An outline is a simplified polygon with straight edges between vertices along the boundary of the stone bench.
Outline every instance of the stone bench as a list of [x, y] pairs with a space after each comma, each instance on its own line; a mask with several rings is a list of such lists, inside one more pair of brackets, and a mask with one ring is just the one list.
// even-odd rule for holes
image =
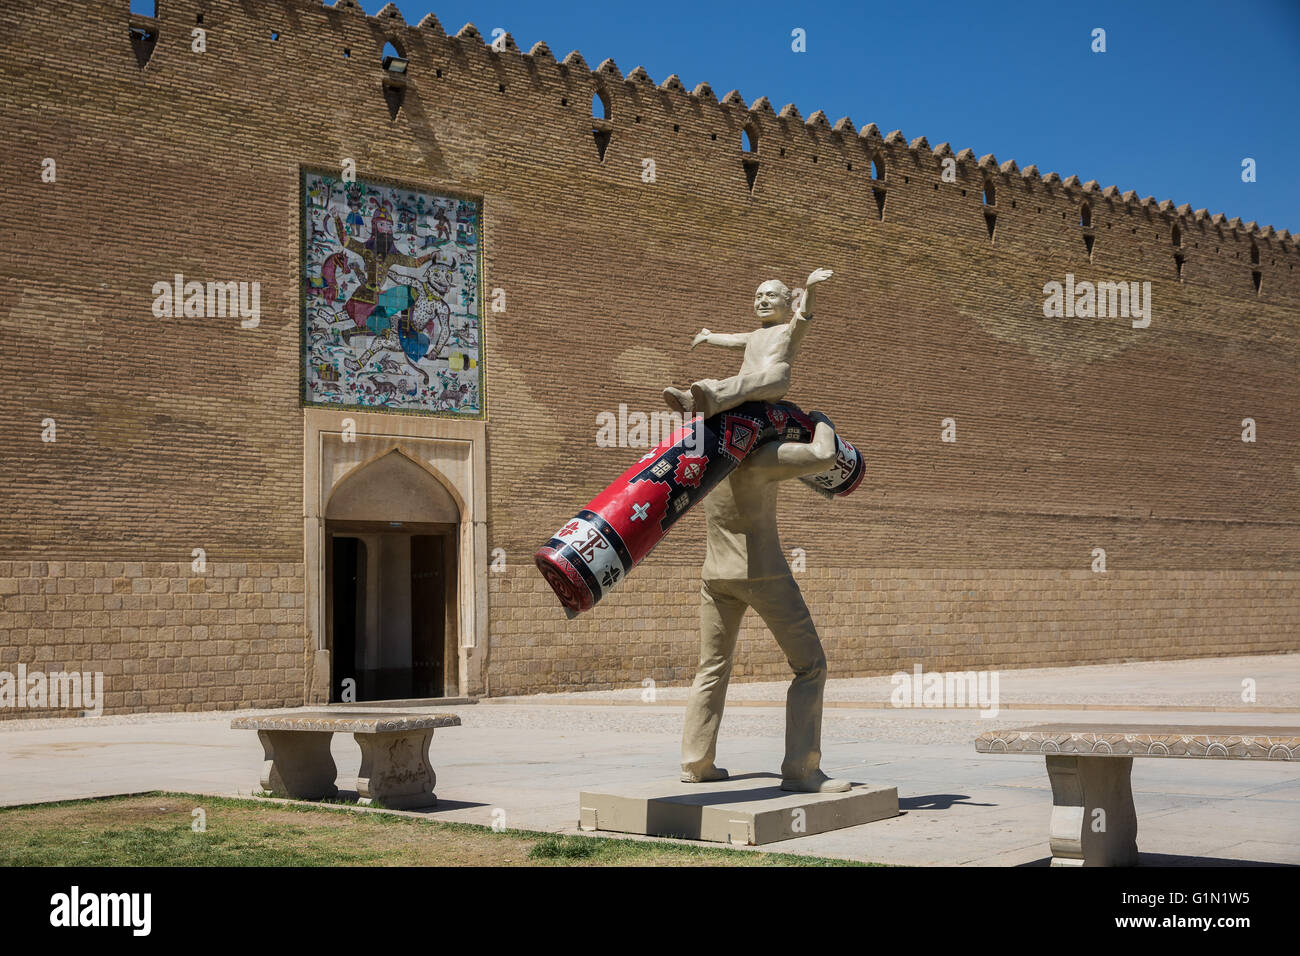
[[1137, 864], [1137, 820], [1129, 781], [1134, 757], [1284, 761], [1300, 759], [1300, 727], [1240, 727], [1056, 724], [981, 733], [975, 742], [977, 752], [995, 754], [1044, 754], [1054, 800], [1049, 832], [1052, 866], [1131, 866]]
[[460, 726], [460, 718], [452, 714], [407, 715], [388, 712], [310, 712], [240, 717], [231, 721], [232, 729], [256, 730], [265, 752], [260, 786], [277, 796], [315, 800], [337, 796], [337, 769], [329, 749], [333, 733], [352, 733], [361, 750], [362, 762], [356, 785], [360, 804], [369, 805], [376, 801], [391, 809], [410, 809], [436, 805], [434, 787], [436, 780], [428, 755], [434, 728]]

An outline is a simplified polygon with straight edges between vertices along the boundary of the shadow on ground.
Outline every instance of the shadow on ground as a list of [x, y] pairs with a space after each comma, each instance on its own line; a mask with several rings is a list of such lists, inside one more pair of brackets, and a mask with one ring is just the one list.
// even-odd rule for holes
[[[449, 800], [439, 797], [435, 805], [427, 807], [412, 808], [404, 812], [423, 814], [490, 806], [486, 803]], [[356, 804], [360, 798], [357, 790], [339, 789], [336, 796], [332, 802], [343, 804]]]
[[985, 807], [998, 805], [993, 803], [972, 803], [969, 795], [961, 794], [933, 794], [935, 795], [916, 796], [904, 798], [900, 797], [899, 802], [900, 811], [909, 810], [946, 810], [957, 804], [968, 806], [978, 806]]

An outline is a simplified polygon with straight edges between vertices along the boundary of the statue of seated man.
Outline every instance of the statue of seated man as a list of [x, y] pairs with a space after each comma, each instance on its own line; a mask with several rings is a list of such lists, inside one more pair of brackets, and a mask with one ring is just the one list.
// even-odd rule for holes
[[754, 293], [754, 310], [762, 326], [748, 333], [719, 334], [703, 328], [692, 342], [692, 348], [703, 342], [721, 347], [744, 349], [744, 357], [739, 373], [725, 380], [707, 379], [694, 382], [687, 391], [670, 386], [662, 394], [669, 407], [688, 416], [696, 414], [706, 418], [751, 400], [777, 401], [784, 397], [789, 387], [790, 371], [807, 326], [813, 315], [817, 285], [833, 276], [832, 270], [818, 268], [808, 276], [801, 306], [797, 311], [793, 308], [792, 293], [779, 279], [764, 281]]

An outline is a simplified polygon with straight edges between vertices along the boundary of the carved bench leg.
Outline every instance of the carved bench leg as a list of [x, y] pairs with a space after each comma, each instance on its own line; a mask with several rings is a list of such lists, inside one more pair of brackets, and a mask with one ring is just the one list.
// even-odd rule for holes
[[359, 803], [366, 806], [376, 801], [391, 809], [411, 809], [436, 805], [434, 790], [436, 776], [430, 764], [428, 755], [434, 729], [414, 731], [354, 735], [363, 756], [357, 784]]
[[1134, 866], [1138, 858], [1136, 839], [1137, 823], [1130, 782], [1133, 757], [1058, 755], [1048, 754], [1046, 763], [1053, 794], [1049, 844], [1053, 857], [1051, 866]]
[[261, 779], [262, 788], [278, 796], [300, 799], [318, 799], [335, 796], [338, 792], [335, 783], [337, 771], [329, 748], [332, 732], [259, 730], [258, 735], [264, 750], [264, 761]]

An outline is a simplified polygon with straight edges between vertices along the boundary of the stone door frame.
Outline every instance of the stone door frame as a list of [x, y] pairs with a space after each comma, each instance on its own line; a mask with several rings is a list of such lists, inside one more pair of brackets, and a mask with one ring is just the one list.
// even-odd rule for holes
[[309, 703], [327, 703], [331, 670], [327, 642], [325, 595], [325, 513], [331, 495], [350, 474], [395, 450], [420, 465], [445, 487], [461, 511], [458, 538], [457, 687], [460, 697], [483, 693], [483, 663], [488, 641], [487, 587], [486, 422], [407, 415], [304, 407], [304, 613], [309, 657], [304, 698]]

